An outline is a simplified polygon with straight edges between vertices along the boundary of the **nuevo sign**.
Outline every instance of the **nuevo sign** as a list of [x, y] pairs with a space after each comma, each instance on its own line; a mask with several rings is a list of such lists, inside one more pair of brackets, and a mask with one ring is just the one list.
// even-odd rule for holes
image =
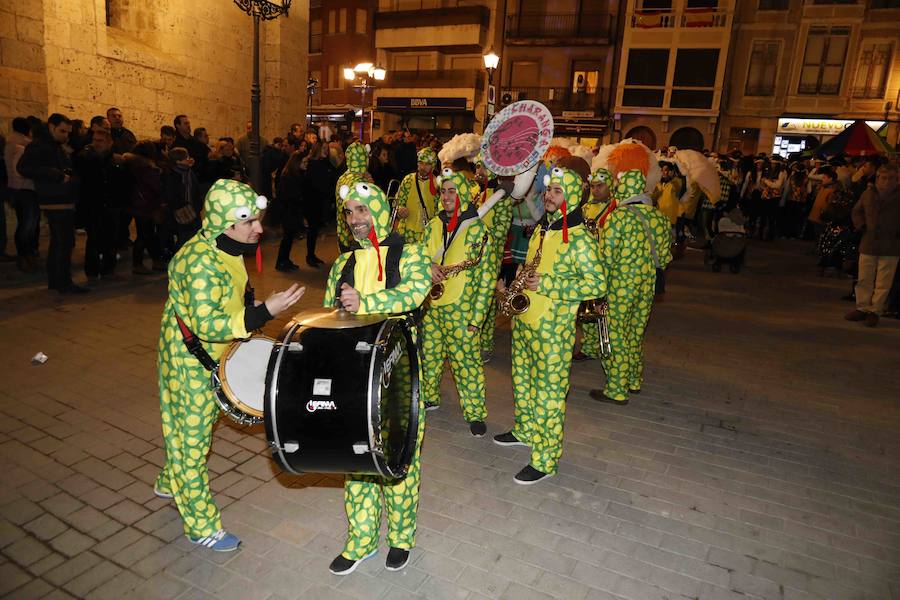
[[[840, 133], [854, 122], [854, 120], [816, 119], [790, 118], [780, 118], [778, 124], [777, 133], [782, 134], [809, 135], [825, 135], [832, 136]], [[876, 131], [884, 125], [885, 121], [866, 121], [867, 125]]]

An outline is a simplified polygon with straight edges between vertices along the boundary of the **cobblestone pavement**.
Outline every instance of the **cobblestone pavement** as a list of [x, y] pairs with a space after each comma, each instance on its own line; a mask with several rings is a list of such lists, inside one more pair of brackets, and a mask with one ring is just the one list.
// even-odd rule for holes
[[[16, 598], [342, 599], [363, 598], [718, 600], [900, 599], [900, 323], [887, 319], [874, 331], [842, 320], [848, 281], [816, 277], [806, 245], [781, 242], [752, 246], [746, 272], [711, 274], [693, 252], [672, 268], [666, 300], [655, 307], [648, 334], [646, 385], [627, 407], [598, 405], [586, 393], [603, 381], [597, 361], [575, 365], [559, 476], [524, 490], [510, 479], [527, 460], [525, 449], [509, 449], [469, 436], [447, 379], [445, 406], [428, 414], [417, 547], [409, 567], [395, 574], [383, 570], [385, 548], [350, 577], [331, 577], [326, 566], [341, 548], [345, 526], [340, 478], [280, 474], [268, 455], [263, 428], [238, 428], [223, 418], [217, 426], [209, 464], [213, 488], [227, 526], [245, 542], [238, 553], [214, 554], [186, 543], [174, 505], [153, 496], [151, 484], [163, 460], [154, 352], [166, 283], [159, 277], [100, 284], [90, 296], [62, 299], [41, 289], [40, 281], [10, 282], [0, 290], [0, 348], [5, 363], [0, 422], [0, 595]], [[489, 434], [505, 430], [512, 423], [507, 323], [501, 324], [497, 354], [488, 369]], [[310, 286], [303, 305], [317, 305], [326, 273], [303, 268], [298, 277]], [[271, 270], [251, 278], [260, 294], [284, 287], [288, 278]], [[28, 360], [39, 350], [50, 356], [46, 365], [32, 366]], [[266, 328], [276, 336], [282, 322]]]

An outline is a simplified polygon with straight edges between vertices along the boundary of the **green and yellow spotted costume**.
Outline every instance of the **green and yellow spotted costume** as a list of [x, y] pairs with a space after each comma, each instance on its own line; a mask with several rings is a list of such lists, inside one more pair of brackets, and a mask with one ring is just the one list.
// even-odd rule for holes
[[[482, 352], [493, 352], [495, 343], [496, 318], [498, 309], [495, 289], [501, 265], [504, 250], [511, 223], [513, 210], [512, 201], [509, 195], [504, 195], [482, 218], [490, 237], [483, 260], [487, 263], [485, 267], [491, 274], [488, 288], [483, 293], [487, 298], [489, 304], [486, 316], [481, 326], [480, 337], [480, 348]], [[490, 198], [496, 190], [488, 186], [482, 193], [478, 202], [479, 206]]]
[[[615, 206], [614, 202], [611, 196], [605, 201], [597, 201], [593, 198], [582, 204], [582, 210], [585, 221], [593, 221], [597, 223], [597, 235], [598, 239], [604, 223]], [[599, 342], [600, 342], [599, 331], [596, 323], [587, 323], [582, 325], [582, 340], [581, 351], [590, 358], [598, 358], [600, 353]], [[590, 183], [601, 181], [612, 187], [612, 177], [609, 171], [603, 168], [598, 168], [591, 173]]]
[[542, 257], [537, 269], [540, 279], [538, 291], [524, 290], [530, 300], [529, 310], [513, 318], [512, 345], [512, 377], [515, 406], [515, 422], [512, 432], [517, 439], [531, 447], [530, 466], [544, 473], [555, 474], [562, 451], [563, 429], [578, 306], [584, 300], [601, 297], [606, 293], [605, 277], [599, 267], [598, 244], [583, 224], [579, 203], [582, 195], [582, 179], [572, 170], [556, 167], [545, 178], [545, 186], [561, 183], [567, 200], [560, 209], [545, 217], [530, 238], [526, 263], [533, 259], [538, 247], [542, 246]]
[[[414, 310], [422, 304], [431, 286], [430, 261], [420, 244], [404, 244], [399, 262], [400, 282], [387, 290], [383, 263], [387, 249], [395, 241], [403, 242], [397, 235], [390, 236], [390, 209], [384, 193], [372, 184], [361, 182], [344, 190], [339, 218], [343, 219], [343, 202], [350, 198], [365, 204], [372, 215], [378, 248], [368, 239], [354, 241], [355, 249], [341, 254], [330, 270], [323, 306], [334, 306], [339, 283], [347, 261], [353, 258], [353, 287], [360, 293], [360, 308], [357, 314], [398, 314]], [[378, 546], [382, 509], [387, 511], [388, 532], [387, 541], [391, 547], [410, 549], [415, 545], [416, 522], [420, 477], [420, 452], [425, 426], [425, 408], [420, 394], [419, 421], [416, 447], [406, 478], [391, 480], [376, 476], [348, 475], [345, 481], [344, 503], [348, 522], [348, 535], [342, 554], [346, 559], [359, 560], [374, 552]]]
[[432, 300], [423, 320], [423, 394], [426, 405], [433, 406], [440, 404], [440, 386], [445, 360], [449, 360], [464, 418], [468, 422], [486, 420], [484, 368], [480, 355], [480, 328], [487, 312], [489, 297], [485, 292], [492, 285], [496, 275], [486, 257], [490, 250], [490, 236], [485, 225], [477, 215], [473, 200], [478, 191], [478, 186], [463, 174], [444, 169], [440, 181], [451, 180], [458, 191], [456, 209], [452, 215], [442, 210], [429, 223], [424, 239], [425, 252], [435, 263], [447, 266], [478, 256], [484, 241], [484, 252], [478, 264], [444, 281], [444, 292], [440, 299]]
[[219, 408], [210, 381], [210, 374], [187, 349], [176, 319], [176, 313], [197, 337], [213, 360], [217, 362], [231, 341], [249, 336], [245, 326], [245, 292], [248, 280], [243, 258], [226, 253], [217, 247], [215, 239], [233, 224], [258, 215], [265, 206], [265, 199], [256, 195], [250, 186], [233, 180], [218, 180], [206, 195], [202, 229], [175, 254], [168, 266], [168, 299], [164, 307], [158, 349], [158, 377], [163, 434], [165, 439], [166, 462], [157, 479], [156, 490], [173, 495], [187, 535], [195, 539], [210, 535], [221, 529], [221, 518], [210, 492], [206, 461]]
[[607, 378], [603, 393], [612, 400], [625, 401], [630, 390], [640, 390], [642, 383], [643, 360], [642, 351], [643, 336], [650, 315], [655, 287], [655, 266], [652, 258], [651, 243], [646, 230], [652, 235], [661, 268], [665, 268], [671, 260], [671, 229], [669, 219], [658, 209], [653, 207], [649, 197], [645, 193], [645, 177], [639, 170], [631, 170], [619, 175], [613, 194], [618, 205], [606, 222], [601, 232], [600, 245], [601, 260], [607, 277], [608, 325], [612, 354], [601, 361]]
[[[406, 175], [401, 182], [396, 196], [397, 208], [405, 208], [409, 211], [406, 218], [398, 219], [395, 230], [404, 237], [407, 243], [421, 243], [427, 223], [438, 213], [439, 195], [436, 179], [430, 172], [428, 178], [423, 180], [418, 175], [418, 171]], [[430, 165], [432, 169], [437, 160], [435, 152], [429, 147], [424, 147], [418, 153], [418, 162]]]
[[353, 236], [347, 224], [345, 219], [341, 218], [341, 213], [343, 202], [340, 198], [339, 191], [344, 185], [351, 189], [357, 182], [366, 180], [371, 181], [367, 171], [368, 165], [368, 153], [366, 147], [358, 141], [354, 141], [347, 148], [345, 152], [346, 171], [339, 177], [336, 186], [335, 195], [337, 214], [337, 223], [336, 228], [339, 252], [347, 252], [353, 243]]

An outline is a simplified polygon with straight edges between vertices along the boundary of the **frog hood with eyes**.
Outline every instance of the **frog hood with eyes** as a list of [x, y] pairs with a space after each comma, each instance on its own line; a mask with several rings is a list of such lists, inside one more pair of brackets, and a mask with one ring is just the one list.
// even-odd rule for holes
[[338, 190], [341, 201], [340, 207], [342, 212], [347, 200], [355, 200], [366, 206], [372, 216], [373, 225], [366, 240], [354, 240], [361, 248], [375, 248], [378, 258], [379, 270], [378, 280], [381, 281], [383, 277], [383, 270], [380, 247], [394, 242], [388, 239], [391, 235], [391, 208], [385, 194], [380, 188], [373, 184], [365, 182], [358, 182], [350, 186], [344, 185]]
[[417, 161], [434, 165], [438, 161], [437, 155], [434, 150], [430, 147], [424, 147], [418, 151], [417, 156]]
[[568, 244], [568, 231], [570, 215], [573, 219], [573, 226], [581, 222], [579, 204], [581, 200], [583, 183], [581, 177], [574, 171], [567, 168], [553, 167], [549, 173], [544, 176], [544, 187], [549, 189], [549, 185], [558, 184], [562, 187], [565, 198], [558, 210], [546, 216], [549, 228], [556, 229], [555, 225], [561, 219], [561, 225], [563, 242]]
[[608, 186], [612, 186], [613, 177], [609, 170], [605, 168], [596, 168], [591, 174], [589, 180], [589, 184], [604, 183]]
[[474, 208], [471, 206], [479, 191], [477, 183], [467, 178], [465, 174], [460, 172], [454, 172], [452, 169], [444, 168], [441, 174], [437, 179], [439, 189], [444, 181], [452, 181], [457, 190], [457, 196], [454, 208], [452, 214], [446, 215], [443, 209], [439, 212], [447, 217], [447, 230], [451, 232], [455, 230], [459, 222], [460, 212], [473, 212]]
[[368, 160], [368, 152], [366, 147], [358, 141], [354, 141], [347, 148], [345, 152], [345, 158], [347, 171], [353, 173], [361, 174], [367, 172]]
[[208, 240], [214, 240], [228, 228], [237, 223], [260, 215], [267, 205], [268, 201], [265, 196], [258, 195], [251, 186], [241, 182], [229, 179], [220, 179], [214, 183], [205, 196], [202, 226], [202, 233]]
[[646, 179], [642, 171], [638, 169], [632, 169], [624, 172], [619, 173], [614, 187], [611, 191], [612, 198], [619, 204], [622, 204], [629, 200], [634, 199], [631, 203], [649, 203], [649, 197], [643, 192], [646, 188]]

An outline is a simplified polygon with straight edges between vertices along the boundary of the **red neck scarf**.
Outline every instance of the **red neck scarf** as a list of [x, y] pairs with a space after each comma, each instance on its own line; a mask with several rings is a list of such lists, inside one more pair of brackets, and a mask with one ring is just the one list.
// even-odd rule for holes
[[438, 190], [436, 186], [435, 177], [432, 171], [429, 175], [429, 188], [430, 192], [433, 196], [438, 194]]
[[611, 199], [611, 200], [603, 214], [599, 218], [597, 222], [598, 226], [598, 229], [603, 227], [605, 221], [611, 213], [617, 206], [617, 202], [615, 199]]
[[563, 214], [562, 219], [562, 228], [563, 242], [568, 244], [569, 240], [568, 237], [567, 214], [567, 205], [564, 199], [560, 208]]
[[261, 244], [257, 246], [256, 253], [256, 265], [258, 273], [262, 273], [263, 269], [263, 262], [261, 248]]
[[375, 230], [374, 224], [370, 231], [368, 237], [369, 240], [376, 251], [378, 263], [379, 272], [378, 273], [378, 281], [382, 281], [383, 277], [383, 270], [381, 257], [380, 252], [380, 247]]
[[448, 232], [454, 232], [458, 224], [458, 218], [460, 203], [459, 195], [457, 194], [454, 207], [453, 213], [448, 222], [447, 227]]

